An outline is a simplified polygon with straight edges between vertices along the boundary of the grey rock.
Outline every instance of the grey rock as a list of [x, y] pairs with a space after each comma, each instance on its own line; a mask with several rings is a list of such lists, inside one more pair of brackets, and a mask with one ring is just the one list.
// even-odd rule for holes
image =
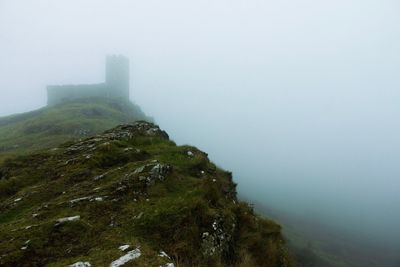
[[77, 262], [71, 265], [68, 266], [70, 267], [91, 267], [92, 265], [88, 262]]

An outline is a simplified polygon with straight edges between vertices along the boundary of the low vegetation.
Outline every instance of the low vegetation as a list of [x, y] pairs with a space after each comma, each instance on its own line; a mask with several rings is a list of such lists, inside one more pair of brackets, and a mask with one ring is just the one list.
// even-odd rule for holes
[[74, 140], [87, 137], [104, 131], [120, 124], [126, 123], [138, 120], [152, 121], [152, 119], [146, 116], [137, 105], [119, 100], [97, 98], [99, 99], [84, 99], [77, 101], [64, 103], [56, 106], [47, 107], [31, 112], [0, 118], [0, 154], [18, 153], [56, 146], [67, 140]]
[[[256, 215], [252, 207], [238, 200], [231, 173], [221, 170], [208, 160], [207, 154], [191, 146], [178, 146], [168, 138], [167, 134], [152, 123], [137, 122], [129, 125], [122, 125], [98, 135], [26, 155], [17, 155], [0, 161], [0, 266], [67, 266], [78, 262], [89, 263], [93, 266], [110, 266], [110, 262], [128, 260], [123, 266], [271, 266], [288, 267], [292, 266], [279, 225]], [[38, 126], [33, 123], [26, 127], [33, 135]], [[22, 123], [21, 119], [9, 119], [8, 125]], [[94, 102], [93, 109], [107, 110], [103, 104], [99, 108]], [[58, 111], [46, 110], [40, 112], [49, 113]], [[102, 125], [115, 123], [115, 119]], [[72, 104], [64, 108], [73, 108]]]

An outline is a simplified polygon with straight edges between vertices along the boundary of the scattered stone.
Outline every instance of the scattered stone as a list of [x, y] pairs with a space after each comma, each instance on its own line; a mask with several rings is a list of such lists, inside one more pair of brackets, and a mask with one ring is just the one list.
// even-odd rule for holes
[[162, 251], [160, 251], [158, 256], [161, 257], [165, 257], [169, 259], [171, 258], [165, 253], [165, 252], [161, 250]]
[[136, 169], [133, 173], [134, 174], [138, 174], [144, 171], [144, 170], [146, 166], [147, 165], [144, 165]]
[[21, 201], [22, 199], [23, 198], [18, 198], [14, 200], [15, 203]]
[[72, 204], [88, 200], [91, 198], [89, 197], [83, 197], [75, 199], [74, 199], [69, 202]]
[[235, 228], [235, 224], [232, 224], [232, 229], [226, 229], [221, 218], [216, 218], [211, 225], [212, 229], [211, 233], [209, 232], [205, 232], [201, 235], [203, 240], [201, 245], [203, 254], [206, 256], [211, 256], [222, 253], [225, 251], [229, 250], [229, 245], [232, 240], [232, 234]]
[[131, 245], [123, 245], [118, 248], [122, 251], [123, 251], [127, 250], [130, 246]]
[[103, 198], [101, 197], [97, 197], [96, 196], [95, 201], [99, 201], [99, 202], [103, 201]]
[[137, 249], [130, 251], [126, 254], [118, 259], [114, 261], [110, 264], [110, 267], [118, 267], [123, 265], [128, 262], [137, 258], [141, 256], [141, 252], [138, 247]]
[[208, 232], [204, 232], [203, 234], [202, 232], [202, 238], [204, 239], [208, 237], [209, 235], [209, 233]]
[[189, 157], [193, 157], [194, 155], [195, 154], [191, 151], [188, 151], [187, 154]]
[[88, 262], [77, 262], [71, 265], [68, 266], [70, 267], [91, 267], [92, 265]]
[[118, 192], [122, 192], [126, 190], [127, 188], [127, 186], [123, 185], [119, 187], [115, 190]]
[[96, 181], [101, 179], [104, 178], [107, 173], [106, 171], [106, 173], [99, 175], [95, 176], [93, 179]]
[[140, 122], [136, 122], [133, 124], [122, 125], [109, 131], [105, 132], [102, 136], [105, 137], [110, 140], [119, 139], [128, 139], [128, 140], [132, 138], [136, 135], [159, 136], [168, 139], [168, 135], [157, 126], [151, 123], [150, 123], [142, 121]]
[[212, 228], [216, 231], [218, 226], [217, 220], [216, 222], [215, 220], [212, 224]]
[[154, 185], [157, 180], [161, 181], [165, 180], [166, 177], [172, 169], [170, 165], [166, 164], [159, 163], [158, 161], [153, 161], [155, 162], [138, 167], [133, 173], [125, 175], [128, 177], [132, 176], [130, 175], [137, 176], [139, 175], [139, 181], [145, 181], [147, 185]]
[[128, 147], [124, 149], [124, 152], [128, 152], [134, 150], [135, 150], [136, 153], [140, 153], [142, 151], [139, 149], [131, 147]]
[[217, 248], [215, 237], [212, 235], [204, 235], [204, 232], [203, 235], [203, 239], [202, 246], [203, 254], [207, 256], [213, 256], [217, 251], [218, 246]]
[[148, 184], [154, 184], [156, 180], [160, 180], [161, 181], [165, 180], [166, 177], [170, 170], [170, 165], [160, 164], [161, 163], [157, 164], [151, 169], [150, 176], [150, 180]]
[[68, 222], [80, 220], [80, 216], [78, 215], [76, 216], [74, 216], [62, 218], [58, 219], [56, 225], [59, 225], [63, 223]]
[[171, 168], [171, 166], [169, 165], [158, 163], [151, 169], [150, 174], [151, 172], [151, 177], [153, 180], [157, 179], [163, 181], [168, 173], [170, 172]]
[[174, 267], [176, 266], [172, 263], [168, 263], [166, 264], [159, 267]]
[[215, 179], [211, 180], [215, 183], [217, 180]]
[[146, 133], [148, 135], [153, 136], [157, 135], [157, 133], [159, 129], [155, 128], [151, 128], [147, 130]]

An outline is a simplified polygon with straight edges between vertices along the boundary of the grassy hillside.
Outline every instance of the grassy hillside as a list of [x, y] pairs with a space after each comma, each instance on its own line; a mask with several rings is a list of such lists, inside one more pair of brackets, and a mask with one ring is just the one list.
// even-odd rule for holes
[[132, 122], [138, 120], [143, 120], [152, 121], [138, 107], [130, 102], [125, 102], [109, 99], [90, 99], [66, 103], [52, 107], [47, 107], [31, 112], [0, 118], [0, 153], [4, 155], [6, 153], [16, 153], [30, 151], [55, 146], [67, 140], [83, 138], [103, 131], [124, 123]]
[[[22, 155], [7, 159], [0, 166], [0, 266], [66, 266], [79, 262], [84, 266], [115, 266], [125, 261], [125, 266], [254, 266], [291, 267], [279, 225], [255, 215], [251, 206], [238, 201], [234, 184], [230, 173], [218, 168], [208, 159], [207, 154], [193, 147], [175, 145], [165, 133], [152, 123], [138, 122], [130, 125], [119, 126], [102, 134], [76, 142], [71, 142], [30, 155]], [[99, 110], [114, 114], [115, 110], [101, 105], [93, 104], [89, 110]], [[50, 109], [37, 116], [50, 118], [59, 111]], [[74, 105], [65, 105], [65, 109], [73, 109]]]

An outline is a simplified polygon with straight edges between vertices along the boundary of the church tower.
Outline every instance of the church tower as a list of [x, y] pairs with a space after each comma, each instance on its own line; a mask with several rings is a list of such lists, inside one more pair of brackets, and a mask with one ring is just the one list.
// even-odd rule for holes
[[130, 71], [129, 66], [129, 59], [121, 55], [114, 55], [110, 56], [107, 56], [106, 61], [106, 86], [108, 90], [108, 95], [111, 97], [123, 98], [124, 99], [129, 100], [130, 79], [129, 75]]

